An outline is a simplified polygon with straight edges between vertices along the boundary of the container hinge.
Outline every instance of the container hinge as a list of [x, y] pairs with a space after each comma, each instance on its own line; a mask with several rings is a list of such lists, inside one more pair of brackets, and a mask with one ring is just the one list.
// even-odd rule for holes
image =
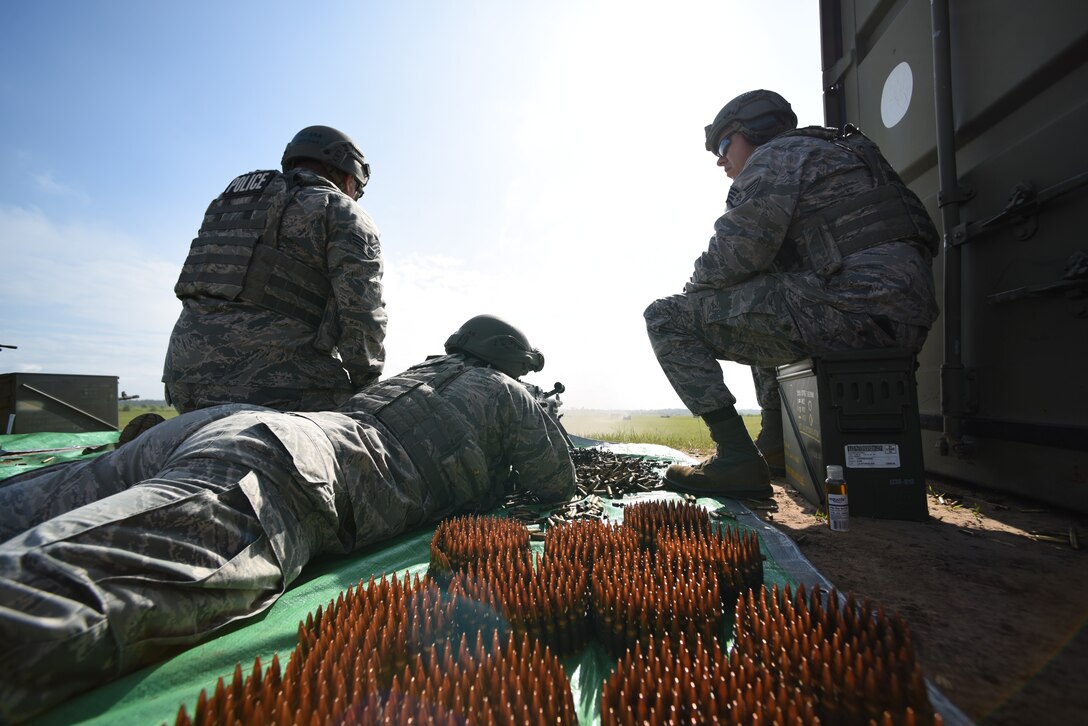
[[943, 207], [952, 204], [959, 204], [972, 199], [975, 195], [973, 188], [967, 185], [962, 185], [952, 190], [942, 190], [938, 192], [938, 207]]
[[940, 373], [941, 379], [941, 396], [942, 416], [960, 417], [978, 412], [979, 402], [975, 370], [961, 366], [952, 366], [946, 365], [941, 367]]
[[962, 459], [971, 459], [976, 458], [978, 451], [977, 441], [973, 437], [960, 435], [955, 436], [944, 434], [938, 439], [937, 446], [941, 456], [953, 455], [957, 458]]
[[962, 223], [953, 227], [950, 234], [947, 236], [946, 243], [947, 246], [957, 247], [965, 243], [968, 239], [970, 232], [968, 223]]

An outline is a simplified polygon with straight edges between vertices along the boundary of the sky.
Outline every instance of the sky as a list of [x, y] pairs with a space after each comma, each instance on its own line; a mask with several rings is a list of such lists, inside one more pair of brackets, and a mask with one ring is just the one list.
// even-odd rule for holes
[[[6, 6], [0, 61], [0, 345], [0, 371], [119, 376], [119, 391], [160, 400], [162, 363], [169, 335], [181, 307], [172, 289], [208, 202], [241, 172], [277, 167], [284, 147], [298, 129], [315, 124], [334, 126], [356, 139], [373, 171], [361, 203], [378, 224], [385, 262], [384, 293], [389, 317], [386, 374], [394, 374], [436, 352], [463, 321], [482, 312], [501, 316], [522, 329], [546, 358], [546, 369], [525, 379], [547, 388], [564, 383], [563, 407], [639, 410], [683, 407], [652, 355], [642, 315], [649, 302], [681, 291], [724, 208], [729, 181], [704, 147], [704, 128], [728, 100], [755, 87], [775, 89], [789, 100], [803, 125], [823, 123], [817, 2], [813, 0], [648, 2], [601, 0], [432, 0], [325, 2], [250, 1], [42, 0]], [[741, 408], [758, 408], [748, 367], [723, 362], [723, 373]]]

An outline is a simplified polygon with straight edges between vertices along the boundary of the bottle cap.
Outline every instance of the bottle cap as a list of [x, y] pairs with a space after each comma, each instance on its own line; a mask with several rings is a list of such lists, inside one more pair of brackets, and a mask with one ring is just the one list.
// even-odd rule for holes
[[843, 472], [843, 467], [840, 465], [828, 465], [826, 468], [827, 478], [834, 480], [843, 480], [844, 475]]

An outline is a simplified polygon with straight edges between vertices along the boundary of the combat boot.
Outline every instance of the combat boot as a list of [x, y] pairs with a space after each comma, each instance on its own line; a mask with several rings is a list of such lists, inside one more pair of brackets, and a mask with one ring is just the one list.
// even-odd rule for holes
[[665, 472], [666, 487], [702, 496], [719, 496], [745, 498], [769, 498], [772, 494], [768, 466], [748, 434], [741, 417], [736, 416], [709, 426], [711, 437], [716, 443], [716, 453], [706, 460], [696, 465], [673, 464]]
[[165, 421], [164, 417], [156, 413], [146, 413], [134, 417], [124, 428], [120, 433], [116, 447], [119, 447], [130, 442], [143, 433], [156, 425]]
[[761, 412], [761, 431], [754, 442], [767, 463], [772, 476], [785, 476], [784, 440], [783, 435], [782, 413], [781, 409], [768, 410], [764, 408]]

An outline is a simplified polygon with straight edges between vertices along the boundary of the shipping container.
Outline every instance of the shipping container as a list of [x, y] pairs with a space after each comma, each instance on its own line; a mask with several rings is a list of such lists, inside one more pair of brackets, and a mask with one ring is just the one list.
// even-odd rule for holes
[[821, 23], [825, 124], [838, 127], [851, 122], [875, 141], [912, 189], [925, 201], [945, 240], [933, 267], [942, 311], [919, 357], [918, 390], [926, 470], [934, 473], [1088, 512], [1088, 147], [1088, 3], [1053, 0], [1025, 3], [1014, 0], [821, 0]]

